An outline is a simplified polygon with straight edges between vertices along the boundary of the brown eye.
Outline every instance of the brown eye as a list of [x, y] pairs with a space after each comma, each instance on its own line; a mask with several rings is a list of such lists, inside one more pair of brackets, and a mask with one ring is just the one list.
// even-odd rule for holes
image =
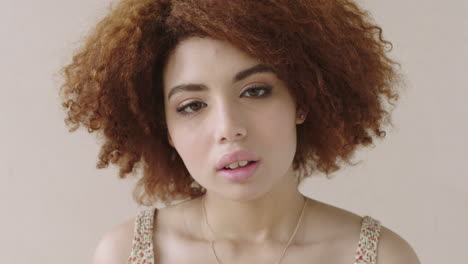
[[[204, 103], [198, 102], [194, 102], [192, 103], [191, 103], [184, 105], [177, 109], [177, 112], [181, 113], [183, 115], [188, 115], [197, 111], [201, 108], [203, 107], [201, 106], [205, 104]], [[193, 110], [191, 111], [184, 111], [188, 109]]]
[[246, 90], [245, 93], [250, 95], [246, 97], [262, 97], [268, 95], [271, 91], [271, 87], [265, 86], [260, 86], [258, 87], [254, 87]]
[[[189, 103], [188, 103], [177, 108], [176, 110], [180, 115], [185, 116], [189, 116], [196, 113], [197, 112], [202, 108], [207, 106], [206, 104], [201, 102], [194, 101]], [[249, 94], [244, 97], [250, 97], [254, 99], [258, 98], [262, 98], [266, 97], [271, 94], [272, 88], [271, 86], [255, 86], [257, 87], [252, 87], [246, 90], [243, 94]]]

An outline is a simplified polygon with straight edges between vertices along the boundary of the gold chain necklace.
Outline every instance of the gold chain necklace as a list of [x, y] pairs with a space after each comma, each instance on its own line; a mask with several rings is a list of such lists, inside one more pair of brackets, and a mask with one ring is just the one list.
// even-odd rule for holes
[[[301, 223], [305, 209], [307, 202], [307, 198], [304, 198], [304, 204], [297, 224], [294, 231], [287, 244], [283, 251], [283, 252], [281, 256], [277, 262], [277, 264], [279, 264], [283, 258], [286, 252], [294, 238]], [[212, 234], [214, 234], [214, 233], [211, 227], [208, 222], [206, 214], [205, 200], [204, 202], [205, 195], [202, 198], [203, 212], [203, 213], [205, 220], [205, 221]], [[213, 243], [215, 243], [214, 242], [213, 238], [210, 242], [211, 242], [211, 246], [213, 253], [215, 256], [217, 263], [220, 264], [220, 261], [215, 251]]]

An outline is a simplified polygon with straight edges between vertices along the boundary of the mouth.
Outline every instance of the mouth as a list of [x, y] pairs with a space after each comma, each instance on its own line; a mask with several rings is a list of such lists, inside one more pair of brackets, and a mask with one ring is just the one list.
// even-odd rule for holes
[[256, 161], [248, 161], [248, 162], [245, 166], [241, 167], [240, 166], [234, 169], [232, 169], [228, 167], [227, 166], [221, 169], [222, 170], [230, 171], [234, 171], [238, 170], [251, 166], [252, 164], [258, 162]]
[[[249, 151], [241, 149], [224, 155], [218, 160], [215, 166], [217, 171], [229, 170], [231, 171], [238, 170], [238, 168], [232, 169], [231, 170], [226, 166], [228, 166], [235, 162], [244, 163], [243, 161], [247, 161], [248, 162], [253, 161], [257, 161], [261, 160], [259, 156]], [[246, 165], [250, 165], [252, 164], [248, 164]]]
[[228, 181], [232, 183], [236, 183], [243, 182], [252, 177], [259, 166], [260, 162], [258, 161], [250, 161], [246, 166], [233, 169], [228, 168], [224, 168], [218, 171], [220, 175], [226, 179]]

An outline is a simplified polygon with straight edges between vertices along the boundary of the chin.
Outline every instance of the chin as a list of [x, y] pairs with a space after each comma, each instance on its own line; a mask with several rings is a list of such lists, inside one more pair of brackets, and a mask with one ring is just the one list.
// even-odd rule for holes
[[271, 183], [271, 179], [268, 179], [268, 182], [255, 181], [245, 182], [241, 184], [235, 184], [229, 183], [214, 189], [217, 191], [212, 191], [208, 189], [209, 192], [228, 200], [240, 202], [247, 202], [259, 199], [267, 195], [272, 191], [274, 187]]

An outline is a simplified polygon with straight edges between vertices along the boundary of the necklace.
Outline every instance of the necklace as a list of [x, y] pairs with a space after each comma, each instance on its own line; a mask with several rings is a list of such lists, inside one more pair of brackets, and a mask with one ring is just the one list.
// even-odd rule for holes
[[[307, 203], [307, 199], [305, 197], [304, 199], [304, 204], [297, 224], [296, 225], [295, 229], [282, 253], [281, 257], [279, 259], [276, 263], [279, 264], [283, 258], [286, 252], [294, 238], [299, 227], [301, 223], [302, 219], [305, 209]], [[205, 220], [205, 221], [212, 234], [214, 234], [214, 233], [209, 224], [207, 219], [206, 212], [205, 202], [204, 199], [205, 197], [203, 195], [202, 200], [203, 209], [203, 213]], [[215, 243], [214, 242], [213, 238], [210, 242], [211, 242], [211, 247], [214, 255], [218, 264], [220, 264], [220, 261], [215, 251], [213, 243]]]

